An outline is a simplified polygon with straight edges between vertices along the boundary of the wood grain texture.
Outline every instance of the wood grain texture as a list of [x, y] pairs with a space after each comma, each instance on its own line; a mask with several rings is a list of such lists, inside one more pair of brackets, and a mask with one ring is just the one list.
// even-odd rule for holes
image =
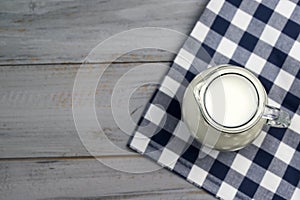
[[[93, 159], [49, 160], [29, 160], [21, 162], [17, 161], [4, 161], [0, 162], [0, 167], [1, 171], [0, 178], [0, 191], [1, 199], [51, 199], [55, 198], [62, 199], [81, 199], [86, 198], [91, 199], [95, 198], [108, 199], [185, 199], [214, 199], [200, 189], [195, 187], [173, 174], [165, 170], [160, 170], [155, 172], [139, 174], [134, 174], [119, 172], [104, 166], [99, 162]], [[120, 158], [114, 160], [121, 163], [125, 162], [134, 163], [134, 158]], [[140, 167], [135, 164], [132, 164], [132, 167]]]
[[[0, 138], [0, 158], [7, 158], [38, 157], [53, 157], [86, 156], [90, 155], [83, 146], [76, 131], [72, 113], [72, 93], [74, 81], [79, 65], [36, 65], [32, 66], [2, 66], [0, 69]], [[113, 117], [110, 103], [111, 95], [115, 85], [122, 75], [131, 70], [141, 65], [141, 63], [136, 63], [132, 64], [115, 64], [111, 65], [105, 70], [97, 88], [96, 97], [96, 107], [97, 115], [103, 130], [97, 133], [99, 137], [105, 135], [115, 144], [126, 151], [130, 155], [134, 154], [127, 150], [126, 145], [129, 136], [120, 130]], [[131, 97], [129, 112], [136, 123], [146, 103], [151, 96], [156, 86], [154, 85], [142, 85], [142, 87], [136, 90]], [[152, 64], [158, 68], [151, 74], [154, 76], [146, 76], [148, 70], [138, 71], [129, 76], [129, 81], [125, 84], [128, 89], [131, 85], [130, 81], [140, 77], [144, 80], [149, 82], [155, 79], [161, 79], [164, 73], [157, 63]], [[84, 78], [87, 82], [93, 75], [93, 71], [88, 70], [91, 68], [96, 68], [100, 70], [104, 70], [104, 65], [90, 65], [82, 66], [87, 69]], [[78, 93], [76, 98], [83, 101], [83, 105], [75, 104], [74, 107], [84, 107], [84, 101], [86, 94], [89, 96], [95, 95], [87, 87], [84, 92]], [[99, 153], [107, 155], [115, 155], [119, 152], [106, 152], [107, 140], [103, 140], [99, 145]], [[86, 118], [85, 124], [89, 127], [89, 116], [85, 116]], [[161, 65], [168, 65], [171, 63], [161, 63]]]
[[[211, 199], [207, 194], [166, 170], [161, 170], [144, 174], [134, 174], [118, 171], [152, 171], [160, 168], [155, 163], [137, 154], [127, 150], [126, 154], [119, 155], [118, 152], [106, 152], [106, 140], [99, 144], [99, 159], [105, 164], [111, 167], [118, 166], [118, 170], [114, 170], [93, 159], [83, 146], [76, 132], [72, 115], [72, 90], [75, 77], [80, 65], [23, 65], [21, 66], [1, 66], [0, 71], [0, 83], [1, 87], [0, 112], [1, 125], [0, 130], [0, 164], [1, 196], [5, 199], [39, 199], [56, 198], [61, 199], [72, 198], [138, 199]], [[107, 101], [111, 95], [114, 86], [121, 76], [144, 63], [129, 63], [125, 64], [113, 64], [104, 71], [104, 75], [98, 86], [96, 106], [99, 119], [103, 121], [103, 129], [110, 140], [125, 151], [128, 136], [122, 133], [114, 122], [111, 113], [111, 109]], [[130, 110], [135, 121], [139, 118], [144, 105], [152, 94], [155, 86], [141, 86], [132, 96]], [[87, 69], [85, 78], [88, 80], [91, 75], [90, 68], [105, 69], [103, 64], [82, 66]], [[140, 76], [146, 80], [154, 80], [145, 70], [134, 73], [130, 79]], [[163, 77], [164, 71], [157, 69], [153, 77]], [[130, 88], [130, 82], [125, 85]], [[171, 63], [159, 63], [168, 65]], [[89, 124], [88, 117], [86, 123]]]
[[[162, 68], [161, 64], [169, 65], [175, 55], [162, 50], [142, 49], [123, 55], [105, 70], [105, 63], [109, 62], [117, 55], [129, 46], [134, 38], [143, 44], [150, 44], [153, 40], [177, 51], [185, 39], [174, 34], [162, 34], [158, 31], [132, 34], [128, 37], [122, 38], [122, 42], [113, 41], [101, 54], [105, 59], [92, 60], [93, 64], [85, 64], [84, 80], [88, 81], [94, 75], [90, 69], [98, 69], [104, 72], [103, 78], [99, 81], [95, 95], [96, 99], [95, 105], [97, 116], [104, 130], [95, 132], [95, 137], [100, 138], [96, 144], [92, 137], [87, 145], [98, 145], [97, 160], [93, 158], [82, 143], [76, 130], [72, 114], [72, 106], [85, 107], [85, 99], [94, 94], [88, 89], [75, 95], [75, 105], [72, 101], [72, 92], [76, 74], [86, 56], [98, 43], [117, 33], [140, 27], [161, 27], [175, 30], [188, 35], [209, 0], [189, 0], [185, 1], [175, 0], [164, 1], [154, 0], [145, 1], [131, 0], [64, 0], [60, 1], [34, 0], [12, 0], [10, 1], [0, 1], [0, 199], [145, 199], [215, 199], [206, 193], [166, 170], [162, 169], [155, 163], [129, 150], [125, 146], [129, 137], [118, 126], [112, 116], [110, 100], [115, 84], [125, 73], [129, 73], [129, 79], [123, 83], [125, 88], [132, 88], [132, 80], [140, 79], [141, 83], [162, 80], [167, 68]], [[129, 112], [134, 122], [138, 120], [156, 85], [146, 84], [134, 90], [129, 103]], [[158, 67], [154, 70], [150, 67], [144, 71], [128, 72], [143, 64], [149, 64]], [[110, 151], [106, 137], [123, 151]], [[137, 174], [122, 172], [128, 170], [138, 172], [147, 170], [152, 172]], [[89, 115], [84, 122], [88, 128], [90, 124]], [[112, 168], [107, 166], [117, 166], [118, 170]]]
[[[185, 1], [177, 0], [162, 1], [156, 0], [143, 1], [133, 0], [112, 1], [102, 0], [67, 0], [63, 1], [31, 0], [13, 0], [9, 1], [0, 1], [0, 64], [56, 63], [77, 63], [82, 61], [92, 49], [100, 42], [115, 34], [135, 28], [146, 27], [159, 27], [172, 29], [188, 35], [201, 13], [208, 0], [189, 0]], [[165, 60], [169, 61], [173, 58], [168, 54], [161, 52], [153, 52], [149, 53], [141, 51], [130, 57], [123, 57], [123, 61], [161, 61]], [[111, 49], [105, 50], [109, 56], [117, 52], [119, 47], [126, 46], [129, 42], [124, 38], [122, 45], [114, 44]], [[169, 38], [173, 45], [179, 49], [183, 42], [176, 38]], [[150, 40], [154, 38], [162, 42], [166, 42], [166, 38], [158, 35], [151, 35]]]

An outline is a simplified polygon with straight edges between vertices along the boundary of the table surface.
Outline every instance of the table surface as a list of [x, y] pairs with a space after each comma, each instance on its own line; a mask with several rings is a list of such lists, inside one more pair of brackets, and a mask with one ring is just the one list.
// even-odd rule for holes
[[[214, 199], [213, 197], [165, 169], [158, 169], [153, 172], [136, 174], [123, 172], [111, 168], [96, 160], [86, 149], [82, 143], [76, 130], [72, 113], [72, 90], [77, 71], [90, 51], [100, 42], [117, 33], [139, 27], [158, 27], [169, 28], [188, 35], [204, 9], [208, 0], [170, 0], [166, 1], [154, 0], [141, 1], [137, 0], [64, 0], [60, 1], [32, 0], [10, 0], [0, 2], [0, 144], [0, 199], [66, 199], [70, 198], [130, 199]], [[122, 166], [130, 166], [132, 171], [156, 167], [154, 163], [135, 153], [126, 149], [128, 136], [122, 132], [112, 118], [110, 104], [103, 103], [103, 99], [109, 99], [115, 84], [120, 77], [129, 70], [141, 64], [160, 64], [169, 65], [174, 58], [173, 54], [160, 50], [144, 49], [125, 54], [109, 66], [97, 88], [96, 107], [98, 118], [102, 120], [103, 131], [96, 134], [105, 135], [116, 145], [126, 151], [121, 154], [106, 151], [106, 139], [99, 146], [105, 154], [98, 155], [104, 162]], [[156, 86], [150, 84], [141, 87], [135, 91], [131, 97], [129, 109], [133, 120], [138, 120], [145, 104]], [[165, 71], [158, 68], [157, 72], [132, 74], [132, 81], [137, 76], [150, 80], [164, 77]], [[106, 51], [112, 58], [126, 42], [126, 37], [120, 46], [116, 45]], [[84, 65], [104, 69], [106, 63], [97, 62]], [[182, 41], [175, 37], [171, 39], [177, 50], [181, 47]], [[158, 37], [152, 37], [163, 43], [170, 40]]]

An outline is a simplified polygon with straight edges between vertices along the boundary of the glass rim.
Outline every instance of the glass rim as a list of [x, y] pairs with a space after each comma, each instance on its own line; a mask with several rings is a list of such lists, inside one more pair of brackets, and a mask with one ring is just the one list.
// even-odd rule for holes
[[[201, 84], [201, 88], [199, 90], [199, 95], [200, 95], [199, 99], [202, 99], [198, 104], [205, 120], [214, 128], [220, 131], [228, 133], [236, 133], [245, 131], [255, 126], [262, 117], [265, 106], [267, 102], [267, 97], [266, 92], [264, 88], [258, 78], [248, 70], [241, 67], [230, 65], [219, 65], [207, 75], [208, 77], [204, 80], [205, 84]], [[228, 74], [233, 74], [241, 76], [247, 79], [254, 86], [257, 96], [258, 101], [255, 113], [253, 115], [250, 119], [242, 124], [235, 126], [225, 126], [219, 123], [212, 118], [208, 112], [206, 107], [205, 100], [205, 96], [208, 88], [213, 81], [218, 78]], [[197, 87], [200, 81], [196, 84], [195, 88], [197, 91]]]

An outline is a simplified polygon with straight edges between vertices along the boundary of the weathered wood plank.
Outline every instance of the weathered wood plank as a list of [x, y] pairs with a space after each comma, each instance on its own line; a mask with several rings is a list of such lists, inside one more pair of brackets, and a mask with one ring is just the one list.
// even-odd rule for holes
[[[99, 162], [93, 159], [59, 160], [54, 160], [48, 159], [46, 160], [33, 159], [20, 162], [19, 160], [11, 161], [0, 161], [0, 193], [1, 199], [51, 199], [55, 198], [60, 199], [80, 199], [85, 198], [92, 199], [96, 198], [111, 199], [156, 199], [160, 198], [175, 199], [214, 199], [200, 189], [195, 187], [166, 170], [161, 170], [149, 173], [139, 174], [134, 174], [119, 172], [104, 166]], [[114, 158], [115, 162], [124, 163], [136, 163], [133, 158]], [[135, 164], [131, 164], [132, 168], [140, 168]]]
[[[53, 157], [66, 156], [86, 156], [90, 155], [83, 146], [76, 131], [72, 114], [72, 91], [74, 81], [79, 65], [34, 65], [29, 66], [0, 66], [0, 158], [23, 157]], [[106, 136], [115, 144], [121, 148], [127, 150], [125, 146], [129, 136], [123, 133], [116, 124], [112, 116], [110, 101], [113, 88], [121, 76], [142, 63], [137, 63], [133, 64], [113, 64], [105, 71], [97, 89], [96, 96], [96, 105], [97, 115]], [[137, 121], [146, 103], [151, 96], [155, 86], [144, 85], [133, 93], [130, 104], [129, 112], [132, 113], [133, 120]], [[156, 63], [152, 65], [158, 68], [156, 70], [146, 69], [134, 73], [129, 76], [130, 81], [125, 84], [129, 89], [131, 80], [135, 80], [136, 77], [149, 82], [163, 77], [164, 69]], [[108, 151], [108, 142], [105, 140], [99, 144], [99, 153], [107, 155], [119, 155], [119, 152], [112, 152]], [[88, 81], [94, 74], [89, 67], [85, 66], [87, 70], [83, 79]], [[94, 94], [88, 91], [77, 94], [77, 99], [83, 99]], [[104, 70], [104, 65], [90, 65], [90, 67]], [[90, 121], [89, 116], [86, 116], [86, 126], [89, 126]], [[131, 155], [134, 153], [125, 151], [124, 155]], [[98, 133], [100, 138], [104, 135], [102, 131]], [[85, 106], [77, 104], [73, 106]], [[147, 75], [151, 72], [152, 76]], [[161, 63], [167, 65], [170, 63]]]
[[[186, 1], [172, 0], [165, 2], [154, 0], [145, 1], [131, 0], [118, 1], [92, 0], [85, 1], [81, 0], [53, 1], [38, 0], [13, 0], [9, 1], [0, 1], [0, 163], [0, 199], [117, 199], [214, 199], [201, 190], [165, 170], [159, 170], [151, 173], [135, 174], [125, 173], [105, 166], [91, 157], [82, 144], [76, 131], [72, 115], [72, 90], [75, 76], [81, 62], [97, 44], [114, 34], [134, 28], [154, 26], [173, 29], [185, 34], [189, 33], [200, 15], [208, 0], [190, 0]], [[120, 170], [139, 172], [144, 170], [152, 171], [158, 168], [156, 164], [132, 152], [126, 150], [127, 135], [120, 130], [113, 120], [108, 100], [117, 81], [122, 75], [141, 63], [138, 61], [172, 61], [174, 54], [157, 50], [139, 50], [123, 56], [117, 61], [122, 62], [138, 62], [134, 64], [113, 64], [104, 74], [103, 80], [99, 83], [96, 94], [96, 104], [97, 116], [102, 123], [103, 131], [96, 134], [100, 139], [98, 157], [104, 163], [119, 167]], [[100, 55], [107, 59], [93, 62], [107, 62], [129, 45], [133, 38], [146, 43], [154, 40], [165, 44], [174, 50], [179, 49], [184, 40], [171, 34], [163, 35], [158, 31], [151, 34], [147, 33], [140, 35], [134, 34], [122, 40], [122, 46], [116, 41]], [[138, 119], [146, 103], [154, 90], [154, 86], [146, 85], [138, 89], [132, 96], [129, 109], [134, 121]], [[147, 81], [163, 77], [164, 69], [158, 68], [150, 77], [147, 71], [139, 71], [130, 75], [131, 81], [139, 77]], [[126, 151], [122, 153], [108, 150], [107, 141], [101, 140], [104, 134], [115, 144]], [[88, 65], [84, 79], [89, 80], [92, 75], [90, 68], [104, 69], [104, 65]], [[85, 92], [77, 94], [80, 99], [94, 94]], [[79, 103], [73, 106], [86, 106]], [[88, 116], [85, 124], [89, 126]], [[130, 81], [124, 84], [130, 87]], [[94, 144], [92, 138], [90, 143]]]
[[155, 193], [151, 193], [145, 194], [146, 193], [140, 194], [129, 195], [115, 196], [111, 196], [102, 198], [100, 199], [113, 200], [121, 199], [132, 200], [153, 200], [157, 199], [164, 200], [205, 200], [216, 199], [207, 194], [203, 193], [203, 191], [196, 191], [176, 190], [170, 190], [165, 192], [160, 193], [160, 192]]
[[[9, 1], [0, 1], [0, 64], [51, 63], [68, 63], [81, 62], [94, 47], [100, 42], [117, 33], [135, 28], [146, 27], [160, 27], [172, 29], [188, 35], [197, 20], [205, 6], [208, 0], [189, 0], [185, 1], [177, 0], [162, 1], [156, 0], [143, 1], [135, 0], [121, 0], [117, 1], [97, 0], [72, 0], [62, 1], [32, 0], [13, 0]], [[123, 57], [123, 61], [135, 61], [146, 60], [150, 61], [165, 60], [169, 61], [173, 58], [170, 54], [156, 51], [150, 52], [139, 51], [128, 57]], [[162, 36], [158, 34], [156, 35], [144, 35], [145, 40], [157, 40], [162, 43], [167, 41], [177, 49], [182, 45], [182, 41], [175, 37], [171, 36]], [[107, 55], [112, 56], [118, 52], [121, 48], [131, 43], [124, 38], [122, 45], [116, 44], [106, 51]], [[137, 38], [133, 34], [131, 38]]]

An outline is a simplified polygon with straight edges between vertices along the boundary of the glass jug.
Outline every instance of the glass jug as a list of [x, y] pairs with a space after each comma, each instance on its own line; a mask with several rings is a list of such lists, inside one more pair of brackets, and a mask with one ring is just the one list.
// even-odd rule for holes
[[285, 128], [289, 126], [290, 120], [288, 113], [277, 108], [267, 105], [267, 95], [263, 86], [256, 76], [246, 69], [240, 67], [229, 65], [219, 65], [221, 66], [211, 67], [197, 75], [188, 86], [183, 97], [182, 110], [182, 116], [183, 120], [194, 137], [204, 145], [217, 150], [226, 151], [234, 151], [242, 148], [253, 141], [260, 133], [264, 125], [275, 126], [273, 127]]

